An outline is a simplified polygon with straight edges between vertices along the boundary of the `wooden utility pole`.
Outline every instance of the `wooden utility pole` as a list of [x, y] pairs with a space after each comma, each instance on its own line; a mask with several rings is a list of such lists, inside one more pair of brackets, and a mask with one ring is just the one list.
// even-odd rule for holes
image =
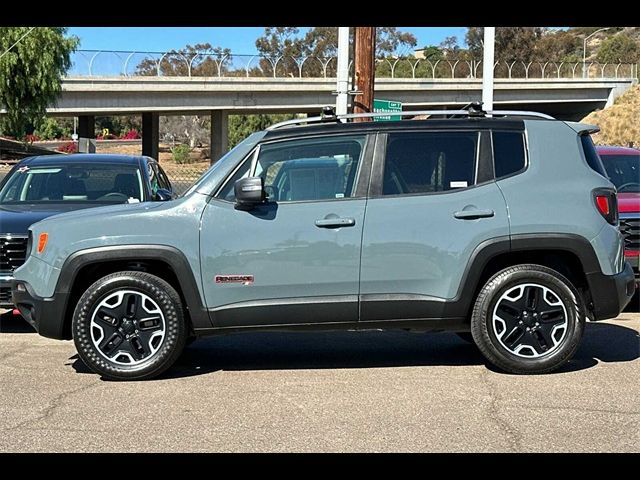
[[[373, 111], [374, 86], [375, 76], [375, 40], [376, 36], [375, 27], [355, 27], [354, 57], [354, 89], [362, 93], [356, 95], [354, 99], [354, 113], [365, 113]], [[356, 119], [356, 121], [365, 121], [369, 119]]]

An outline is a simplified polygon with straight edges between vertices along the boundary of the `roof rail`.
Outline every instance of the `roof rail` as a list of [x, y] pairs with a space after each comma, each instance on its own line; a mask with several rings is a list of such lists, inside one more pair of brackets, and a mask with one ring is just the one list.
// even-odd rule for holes
[[556, 120], [554, 117], [538, 112], [528, 111], [506, 110], [479, 111], [471, 109], [469, 110], [422, 110], [412, 111], [390, 112], [360, 113], [354, 114], [332, 115], [324, 115], [283, 121], [267, 127], [268, 131], [279, 129], [286, 126], [317, 123], [335, 123], [343, 120], [347, 120], [359, 118], [370, 118], [390, 116], [400, 116], [404, 117], [408, 116], [427, 115], [461, 115], [471, 117], [476, 117], [489, 115], [498, 116], [519, 116], [534, 117], [552, 120]]

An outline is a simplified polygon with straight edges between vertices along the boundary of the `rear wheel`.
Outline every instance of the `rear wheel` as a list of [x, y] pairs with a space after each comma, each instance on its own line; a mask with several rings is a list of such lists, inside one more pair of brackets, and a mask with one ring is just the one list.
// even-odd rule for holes
[[482, 353], [492, 364], [508, 372], [520, 374], [546, 373], [557, 369], [570, 359], [576, 351], [583, 334], [585, 322], [585, 310], [582, 298], [570, 281], [554, 270], [538, 265], [526, 264], [508, 268], [498, 273], [485, 284], [476, 300], [471, 321], [473, 339]]
[[79, 355], [89, 368], [107, 378], [122, 380], [139, 380], [155, 377], [171, 366], [179, 356], [184, 347], [187, 333], [180, 297], [172, 286], [160, 278], [144, 272], [124, 271], [103, 277], [88, 288], [79, 301], [74, 313], [72, 325], [74, 341]]

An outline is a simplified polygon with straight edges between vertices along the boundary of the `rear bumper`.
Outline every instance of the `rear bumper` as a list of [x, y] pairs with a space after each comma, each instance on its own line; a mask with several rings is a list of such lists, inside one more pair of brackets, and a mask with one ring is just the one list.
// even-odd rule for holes
[[58, 339], [70, 339], [69, 334], [65, 335], [64, 328], [65, 312], [68, 293], [57, 293], [53, 298], [45, 298], [37, 296], [30, 285], [23, 281], [13, 280], [11, 283], [11, 289], [13, 302], [20, 312], [23, 318], [41, 335], [49, 338]]
[[599, 320], [614, 318], [624, 309], [634, 295], [636, 285], [634, 272], [630, 264], [626, 261], [624, 270], [620, 273], [616, 275], [604, 275], [601, 273], [593, 273], [586, 275], [590, 288], [593, 305], [594, 319]]

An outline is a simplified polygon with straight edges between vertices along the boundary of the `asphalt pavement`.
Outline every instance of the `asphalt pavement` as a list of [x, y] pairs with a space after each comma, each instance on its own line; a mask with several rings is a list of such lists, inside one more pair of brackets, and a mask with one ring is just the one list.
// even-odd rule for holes
[[429, 452], [453, 451], [474, 452], [640, 452], [640, 313], [627, 313], [615, 320], [589, 324], [581, 347], [575, 358], [558, 373], [536, 376], [519, 376], [500, 373], [487, 366], [475, 348], [449, 333], [420, 334], [405, 332], [277, 333], [249, 333], [202, 339], [189, 346], [176, 366], [159, 379], [145, 382], [109, 382], [90, 372], [75, 354], [73, 343], [50, 340], [37, 336], [22, 320], [5, 315], [0, 321], [0, 452], [156, 452], [312, 452], [384, 452], [388, 451]]

